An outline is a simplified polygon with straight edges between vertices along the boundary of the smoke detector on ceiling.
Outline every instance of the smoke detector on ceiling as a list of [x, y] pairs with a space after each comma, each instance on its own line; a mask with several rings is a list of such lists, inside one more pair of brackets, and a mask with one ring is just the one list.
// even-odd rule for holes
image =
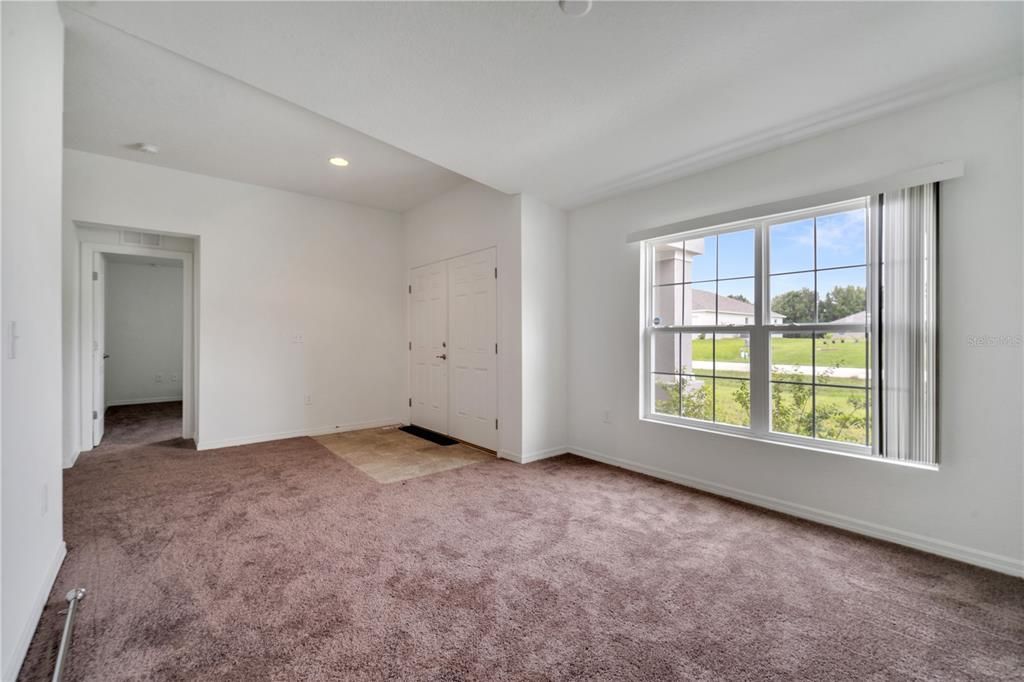
[[576, 17], [582, 17], [588, 14], [592, 8], [593, 4], [592, 0], [559, 0], [558, 5], [562, 12], [569, 16]]
[[160, 151], [160, 147], [154, 144], [148, 143], [140, 142], [133, 145], [132, 146], [135, 150], [141, 152], [151, 154], [156, 154]]

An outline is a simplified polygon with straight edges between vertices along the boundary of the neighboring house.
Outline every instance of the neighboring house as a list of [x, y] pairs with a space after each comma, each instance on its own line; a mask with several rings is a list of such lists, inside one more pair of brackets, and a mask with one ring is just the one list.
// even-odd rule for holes
[[[653, 312], [658, 320], [655, 324], [671, 326], [697, 325], [702, 326], [731, 325], [754, 325], [755, 306], [751, 303], [718, 295], [712, 292], [675, 283], [693, 281], [694, 275], [693, 262], [695, 257], [700, 257], [705, 251], [703, 239], [692, 239], [658, 246], [656, 252], [656, 280], [670, 285], [659, 288], [654, 301]], [[655, 349], [655, 363], [660, 367], [673, 367], [677, 371], [683, 368], [694, 368], [691, 335], [677, 335], [673, 343], [662, 343]], [[785, 316], [772, 310], [770, 317], [772, 324], [784, 324]], [[734, 337], [740, 334], [719, 333], [719, 337]], [[703, 282], [704, 286], [715, 286], [714, 282]], [[719, 316], [716, 324], [716, 309]]]
[[841, 324], [850, 324], [867, 325], [869, 321], [866, 311], [861, 311], [832, 321], [832, 323]]
[[[660, 289], [654, 304], [654, 313], [661, 321], [656, 323], [670, 326], [687, 325], [711, 326], [720, 325], [754, 325], [754, 304], [693, 287], [669, 286]], [[669, 284], [695, 281], [697, 273], [694, 269], [694, 259], [702, 256], [705, 251], [704, 239], [699, 238], [659, 245], [656, 250], [656, 281]], [[783, 324], [786, 316], [772, 311], [770, 317], [771, 324]], [[715, 282], [703, 282], [704, 286], [715, 286]], [[716, 323], [716, 309], [719, 315]]]
[[[865, 328], [871, 323], [866, 312], [862, 311], [832, 321], [832, 323], [839, 324], [855, 324], [864, 326]], [[831, 335], [837, 339], [861, 339], [865, 338], [865, 332], [844, 332]]]
[[[716, 324], [716, 298], [717, 302], [718, 325], [749, 325], [754, 324], [754, 304], [699, 289], [692, 289], [691, 315], [688, 324], [712, 326]], [[785, 316], [776, 312], [770, 312], [771, 324], [783, 324]]]

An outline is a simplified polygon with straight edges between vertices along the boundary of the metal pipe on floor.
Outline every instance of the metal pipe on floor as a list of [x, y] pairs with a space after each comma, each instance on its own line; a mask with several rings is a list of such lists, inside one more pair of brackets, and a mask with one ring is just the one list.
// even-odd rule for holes
[[60, 682], [67, 660], [71, 641], [73, 626], [78, 604], [85, 596], [86, 592], [85, 588], [76, 588], [71, 590], [65, 595], [68, 602], [68, 608], [62, 636], [57, 655], [52, 682]]

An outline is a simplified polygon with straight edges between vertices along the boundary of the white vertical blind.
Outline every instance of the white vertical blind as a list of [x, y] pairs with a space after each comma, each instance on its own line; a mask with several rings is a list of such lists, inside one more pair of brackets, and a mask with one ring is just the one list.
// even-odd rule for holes
[[936, 430], [937, 385], [936, 379], [937, 279], [937, 182], [885, 193], [882, 228], [881, 357], [881, 455], [890, 459], [923, 464], [937, 463]]

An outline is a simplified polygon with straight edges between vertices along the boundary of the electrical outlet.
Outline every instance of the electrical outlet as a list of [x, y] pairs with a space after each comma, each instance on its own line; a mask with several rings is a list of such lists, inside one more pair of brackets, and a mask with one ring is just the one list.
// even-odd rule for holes
[[292, 343], [295, 344], [303, 344], [304, 342], [304, 335], [302, 334], [296, 334], [292, 336]]
[[175, 375], [171, 375], [170, 380], [173, 384], [174, 383], [178, 382], [178, 375], [174, 374]]
[[312, 395], [310, 394], [306, 394], [305, 397], [305, 405], [312, 405], [313, 401], [312, 400]]
[[163, 375], [161, 374], [156, 374], [155, 377], [155, 382], [158, 383], [162, 383], [163, 381]]

